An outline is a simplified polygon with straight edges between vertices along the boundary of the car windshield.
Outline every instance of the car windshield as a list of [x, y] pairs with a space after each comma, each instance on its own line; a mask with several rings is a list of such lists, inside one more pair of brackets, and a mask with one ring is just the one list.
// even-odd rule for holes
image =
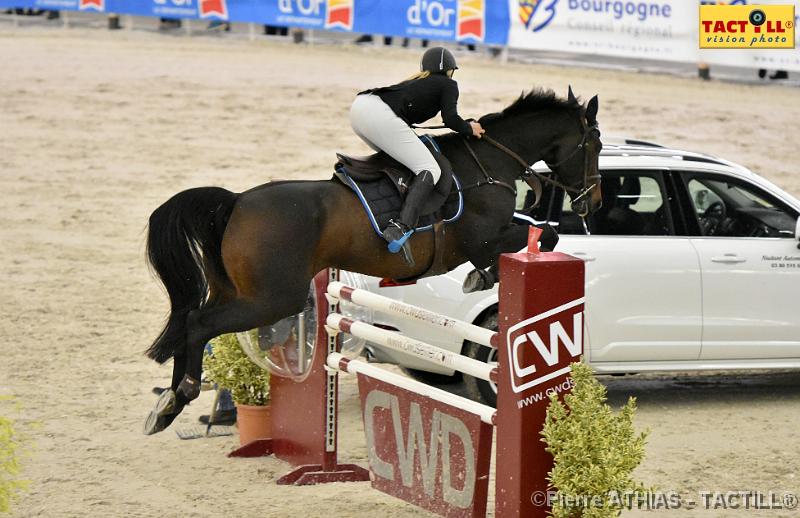
[[688, 184], [692, 199], [695, 200], [695, 208], [700, 213], [708, 209], [711, 204], [722, 201], [724, 197], [738, 208], [756, 208], [773, 209], [778, 210], [775, 204], [753, 192], [742, 188], [732, 183], [723, 181], [706, 179], [704, 180], [693, 179]]
[[686, 182], [704, 236], [735, 237], [793, 237], [797, 216], [787, 208], [783, 207], [769, 194], [752, 185], [746, 185], [741, 182], [718, 178], [714, 178], [697, 175]]

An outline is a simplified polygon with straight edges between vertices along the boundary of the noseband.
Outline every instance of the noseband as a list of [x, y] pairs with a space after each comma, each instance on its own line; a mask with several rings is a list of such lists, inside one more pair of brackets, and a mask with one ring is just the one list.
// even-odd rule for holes
[[[572, 193], [572, 203], [574, 207], [585, 201], [591, 192], [596, 187], [597, 182], [600, 178], [599, 174], [589, 175], [590, 166], [589, 159], [589, 154], [585, 152], [584, 159], [584, 169], [583, 184], [581, 189], [571, 188], [568, 192]], [[598, 130], [598, 123], [595, 121], [590, 127], [582, 119], [583, 129], [583, 133], [581, 141], [573, 151], [565, 158], [555, 164], [545, 164], [553, 171], [559, 166], [574, 156], [578, 151], [586, 146], [588, 137], [593, 130]]]

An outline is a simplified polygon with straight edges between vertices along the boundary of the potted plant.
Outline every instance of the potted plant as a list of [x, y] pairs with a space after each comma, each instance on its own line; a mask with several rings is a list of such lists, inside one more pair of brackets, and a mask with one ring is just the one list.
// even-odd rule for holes
[[[12, 504], [19, 499], [19, 493], [27, 486], [26, 482], [18, 479], [20, 467], [19, 463], [22, 451], [22, 437], [15, 427], [14, 421], [0, 415], [0, 515], [10, 512]], [[8, 401], [12, 398], [7, 396], [0, 396], [0, 403]]]
[[647, 431], [637, 433], [632, 423], [636, 409], [635, 398], [630, 398], [618, 414], [607, 404], [607, 390], [594, 376], [591, 367], [578, 361], [570, 366], [574, 387], [561, 401], [556, 393], [551, 394], [545, 422], [541, 435], [554, 459], [554, 466], [547, 476], [550, 486], [557, 491], [550, 516], [554, 518], [616, 518], [627, 505], [626, 495], [642, 494], [652, 490], [633, 478], [633, 470], [644, 460]]
[[226, 334], [211, 340], [211, 353], [206, 352], [204, 356], [205, 372], [209, 380], [221, 387], [230, 391], [237, 408], [237, 424], [240, 436], [240, 443], [244, 445], [254, 440], [271, 437], [270, 400], [270, 376], [269, 372], [254, 364], [243, 351], [235, 334]]

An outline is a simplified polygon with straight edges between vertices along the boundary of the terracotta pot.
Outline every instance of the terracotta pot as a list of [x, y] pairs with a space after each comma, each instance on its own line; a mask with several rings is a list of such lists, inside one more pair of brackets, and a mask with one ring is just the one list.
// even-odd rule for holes
[[271, 421], [271, 409], [269, 405], [265, 406], [258, 406], [242, 405], [237, 403], [237, 422], [240, 438], [240, 445], [244, 445], [257, 439], [270, 438], [272, 430]]

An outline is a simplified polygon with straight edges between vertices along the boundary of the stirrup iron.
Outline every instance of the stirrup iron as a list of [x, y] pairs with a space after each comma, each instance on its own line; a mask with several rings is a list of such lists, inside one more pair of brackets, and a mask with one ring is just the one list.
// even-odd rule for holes
[[414, 232], [413, 229], [406, 232], [398, 239], [389, 242], [388, 246], [388, 250], [392, 253], [398, 253], [402, 248]]

